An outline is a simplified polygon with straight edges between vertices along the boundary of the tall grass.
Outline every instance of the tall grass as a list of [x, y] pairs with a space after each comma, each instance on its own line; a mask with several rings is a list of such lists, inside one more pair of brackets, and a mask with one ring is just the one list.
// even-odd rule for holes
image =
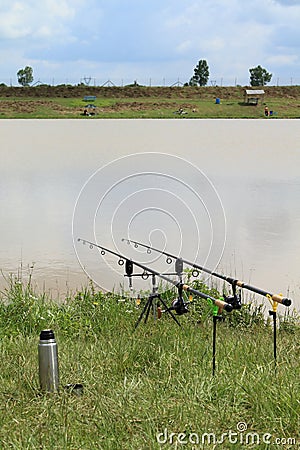
[[[178, 448], [200, 449], [297, 448], [299, 438], [300, 386], [300, 372], [299, 323], [295, 314], [282, 316], [278, 336], [278, 361], [275, 369], [272, 350], [272, 326], [265, 320], [262, 307], [248, 305], [217, 324], [217, 373], [212, 377], [212, 318], [205, 302], [195, 299], [190, 305], [190, 313], [178, 318], [182, 326], [178, 326], [167, 313], [157, 322], [150, 315], [147, 323], [141, 322], [134, 332], [134, 327], [143, 305], [137, 306], [135, 300], [114, 295], [106, 295], [89, 286], [59, 303], [33, 291], [31, 280], [25, 281], [14, 277], [9, 280], [7, 289], [2, 292], [0, 306], [0, 354], [2, 366], [0, 373], [0, 449], [42, 449], [103, 450]], [[40, 331], [45, 328], [53, 328], [58, 344], [61, 389], [59, 394], [41, 395], [38, 383], [37, 345]], [[85, 389], [82, 396], [71, 394], [62, 387], [69, 383], [82, 383]], [[221, 439], [222, 433], [238, 433], [239, 443], [234, 443], [235, 434]], [[245, 444], [247, 433], [256, 438], [256, 442]], [[270, 434], [270, 445], [262, 440], [266, 433]], [[243, 433], [236, 429], [241, 426], [248, 427]], [[281, 439], [281, 445], [275, 445], [275, 439]], [[166, 303], [173, 296], [167, 292]], [[220, 443], [213, 441], [213, 435]]]

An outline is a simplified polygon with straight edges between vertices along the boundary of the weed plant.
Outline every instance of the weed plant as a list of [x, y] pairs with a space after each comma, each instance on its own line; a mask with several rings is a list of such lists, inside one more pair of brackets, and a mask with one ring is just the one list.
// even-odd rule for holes
[[[179, 327], [168, 314], [155, 321], [149, 316], [147, 323], [141, 322], [134, 332], [134, 327], [145, 300], [138, 306], [133, 298], [110, 294], [103, 294], [91, 284], [60, 302], [56, 302], [44, 295], [35, 293], [30, 279], [26, 281], [11, 276], [0, 300], [0, 354], [2, 366], [0, 373], [0, 435], [1, 449], [94, 450], [141, 450], [186, 448], [191, 449], [299, 449], [300, 376], [299, 320], [292, 312], [281, 316], [278, 332], [277, 363], [275, 368], [272, 350], [272, 326], [266, 321], [262, 306], [244, 305], [240, 311], [229, 314], [217, 326], [217, 373], [212, 377], [212, 316], [206, 301], [194, 298], [189, 307], [190, 313], [177, 318], [183, 326]], [[42, 394], [39, 387], [37, 349], [40, 331], [46, 327], [54, 330], [58, 346], [61, 390], [58, 394]], [[69, 383], [82, 383], [84, 387], [83, 395], [78, 396], [65, 390], [64, 386]], [[176, 293], [172, 290], [163, 295], [167, 304]]]

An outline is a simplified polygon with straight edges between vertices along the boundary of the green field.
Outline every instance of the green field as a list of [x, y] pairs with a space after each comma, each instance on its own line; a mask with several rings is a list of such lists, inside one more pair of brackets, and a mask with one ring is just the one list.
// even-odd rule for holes
[[[300, 118], [300, 86], [282, 87], [264, 87], [265, 93], [264, 99], [256, 106], [244, 103], [244, 87], [168, 87], [107, 87], [63, 86], [52, 87], [43, 85], [30, 88], [0, 87], [0, 118], [80, 118], [86, 120], [105, 118], [149, 118], [153, 119], [164, 118], [181, 118], [265, 118], [264, 113], [265, 104], [274, 114], [267, 119]], [[89, 109], [94, 115], [82, 116], [85, 106], [90, 103], [83, 100], [85, 95], [95, 95], [96, 99], [93, 103], [96, 109]], [[181, 108], [185, 111], [181, 116], [176, 112]], [[220, 98], [220, 104], [216, 104], [216, 98]]]
[[[178, 318], [182, 326], [178, 327], [169, 315], [164, 315], [158, 322], [149, 317], [147, 323], [141, 322], [134, 332], [134, 325], [141, 312], [135, 301], [97, 292], [92, 285], [58, 303], [34, 292], [30, 279], [25, 281], [13, 276], [7, 283], [7, 288], [1, 293], [0, 312], [0, 351], [2, 368], [0, 374], [0, 435], [1, 449], [90, 450], [101, 449], [105, 450], [206, 449], [299, 449], [300, 411], [300, 330], [298, 320], [294, 315], [281, 317], [277, 346], [277, 369], [273, 357], [273, 333], [271, 323], [265, 323], [261, 306], [245, 305], [241, 310], [226, 315], [225, 320], [217, 324], [217, 337], [216, 374], [212, 377], [212, 315], [206, 301], [194, 299], [187, 314]], [[42, 394], [39, 387], [37, 349], [40, 329], [53, 328], [58, 345], [61, 391], [56, 394]], [[63, 390], [66, 383], [83, 383], [84, 395], [78, 396]], [[175, 296], [173, 291], [163, 294], [166, 303]]]

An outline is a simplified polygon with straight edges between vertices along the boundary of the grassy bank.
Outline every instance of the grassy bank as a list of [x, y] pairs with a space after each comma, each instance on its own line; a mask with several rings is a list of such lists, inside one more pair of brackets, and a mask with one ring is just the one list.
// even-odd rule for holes
[[[244, 87], [141, 87], [98, 87], [76, 86], [41, 86], [21, 88], [0, 86], [0, 118], [81, 118], [85, 120], [104, 118], [226, 118], [264, 118], [264, 106], [267, 105], [273, 112], [273, 116], [267, 119], [284, 118], [300, 118], [300, 86], [280, 87], [264, 87], [265, 93], [264, 101], [256, 106], [244, 103]], [[82, 99], [87, 95], [96, 96], [96, 100], [92, 102], [95, 108], [86, 108], [95, 115], [83, 116], [84, 107], [90, 103]], [[184, 110], [184, 114], [177, 114], [180, 109]], [[220, 98], [220, 104], [216, 104], [216, 98]]]
[[[299, 347], [300, 329], [294, 319], [282, 318], [278, 336], [278, 366], [275, 372], [272, 350], [272, 328], [264, 320], [261, 308], [245, 306], [218, 323], [217, 338], [217, 374], [212, 378], [212, 321], [208, 306], [201, 300], [194, 300], [190, 307], [190, 313], [179, 317], [181, 328], [167, 315], [155, 323], [151, 317], [134, 331], [134, 325], [141, 312], [135, 301], [97, 292], [92, 285], [59, 304], [33, 292], [30, 282], [13, 279], [1, 296], [0, 309], [0, 352], [2, 364], [0, 398], [0, 435], [1, 449], [50, 449], [95, 450], [181, 448], [180, 440], [185, 442], [182, 446], [189, 449], [296, 448], [299, 439], [300, 411]], [[40, 330], [49, 327], [54, 330], [58, 344], [61, 386], [70, 383], [84, 383], [84, 392], [81, 397], [62, 390], [59, 394], [41, 395], [38, 383], [37, 345]], [[165, 299], [168, 303], [173, 294], [167, 293]]]

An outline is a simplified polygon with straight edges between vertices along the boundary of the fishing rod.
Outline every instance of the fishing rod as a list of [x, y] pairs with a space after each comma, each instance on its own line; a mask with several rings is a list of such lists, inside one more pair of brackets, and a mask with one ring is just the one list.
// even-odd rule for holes
[[[147, 320], [152, 307], [154, 316], [156, 316], [156, 311], [153, 302], [155, 299], [159, 299], [165, 308], [165, 312], [169, 313], [175, 322], [180, 326], [181, 326], [172, 311], [175, 311], [178, 316], [188, 312], [187, 306], [183, 299], [182, 294], [185, 291], [204, 299], [210, 302], [215, 311], [213, 322], [213, 376], [215, 373], [216, 346], [216, 321], [222, 317], [220, 315], [223, 309], [228, 312], [231, 312], [234, 308], [232, 304], [223, 301], [210, 296], [190, 287], [182, 282], [183, 268], [183, 262], [182, 258], [176, 258], [175, 269], [176, 273], [172, 274], [178, 276], [178, 281], [175, 281], [165, 275], [158, 272], [140, 263], [126, 257], [118, 253], [103, 246], [84, 239], [78, 238], [83, 244], [89, 244], [91, 250], [94, 246], [99, 249], [102, 256], [107, 252], [118, 257], [119, 259], [118, 263], [121, 267], [125, 263], [125, 268], [126, 274], [129, 278], [129, 285], [132, 289], [132, 276], [141, 276], [143, 280], [148, 278], [150, 273], [152, 276], [152, 287], [153, 289], [135, 325], [135, 329], [136, 329], [145, 313], [145, 323]], [[171, 307], [168, 307], [164, 301], [157, 292], [156, 280], [156, 276], [174, 285], [178, 290], [178, 298], [173, 301]], [[139, 274], [133, 274], [133, 265], [143, 269], [143, 273]]]
[[[103, 246], [90, 241], [85, 239], [78, 238], [78, 241], [84, 244], [89, 244], [91, 249], [94, 247], [100, 249], [101, 256], [104, 256], [106, 252], [111, 254], [119, 258], [118, 264], [121, 266], [125, 263], [125, 268], [132, 264], [140, 268], [144, 271], [140, 276], [144, 279], [148, 278], [150, 273], [151, 274], [158, 277], [171, 284], [177, 288], [179, 293], [179, 300], [181, 297], [181, 293], [185, 291], [190, 293], [201, 298], [211, 301], [214, 305], [218, 307], [220, 312], [224, 309], [225, 311], [230, 312], [232, 311], [233, 307], [232, 305], [228, 303], [192, 288], [188, 285], [180, 281], [173, 280], [165, 275], [158, 272], [142, 264]], [[126, 276], [133, 276], [133, 273], [132, 273]]]
[[[182, 258], [182, 261], [186, 264], [193, 267], [194, 269], [192, 273], [195, 277], [199, 275], [199, 270], [219, 278], [231, 284], [233, 291], [233, 297], [227, 298], [227, 301], [229, 301], [237, 306], [239, 302], [236, 291], [237, 287], [251, 291], [260, 295], [264, 296], [273, 301], [281, 304], [285, 306], [290, 306], [292, 302], [289, 298], [285, 297], [281, 294], [273, 294], [269, 292], [253, 286], [242, 281], [237, 279], [220, 274], [209, 269], [201, 266], [195, 263], [189, 261]], [[166, 256], [167, 256], [166, 263], [171, 264], [173, 259], [177, 259], [176, 256], [161, 250], [153, 247], [127, 238], [123, 238], [122, 241], [125, 241], [129, 244], [133, 244], [136, 248], [140, 246], [147, 249], [147, 253], [151, 253], [151, 251], [154, 251]]]

